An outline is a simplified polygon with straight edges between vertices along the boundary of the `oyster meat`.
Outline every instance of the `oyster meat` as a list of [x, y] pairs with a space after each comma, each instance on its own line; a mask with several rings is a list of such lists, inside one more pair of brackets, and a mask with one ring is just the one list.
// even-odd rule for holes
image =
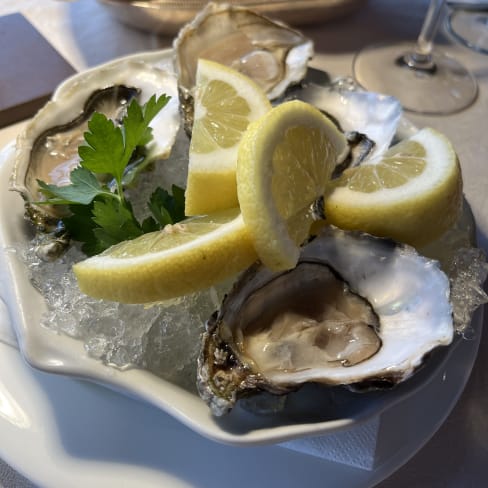
[[191, 128], [193, 116], [193, 92], [195, 85], [198, 58], [203, 58], [221, 63], [239, 71], [251, 78], [261, 86], [271, 100], [282, 95], [288, 86], [301, 81], [306, 73], [308, 62], [313, 57], [313, 43], [299, 32], [280, 22], [274, 21], [258, 13], [244, 7], [221, 3], [210, 2], [194, 19], [180, 30], [173, 44], [175, 55], [175, 67], [178, 77], [180, 98], [185, 116], [186, 127]]
[[78, 75], [68, 80], [58, 88], [53, 97], [36, 115], [17, 138], [14, 170], [12, 175], [10, 188], [20, 192], [26, 202], [27, 215], [40, 230], [50, 229], [62, 214], [59, 206], [36, 205], [32, 203], [43, 199], [37, 184], [38, 179], [59, 185], [68, 184], [70, 171], [79, 163], [78, 148], [83, 142], [83, 135], [87, 128], [89, 119], [94, 111], [101, 112], [116, 122], [122, 118], [131, 99], [136, 98], [143, 104], [153, 95], [167, 94], [172, 97], [167, 105], [151, 122], [154, 137], [146, 155], [149, 159], [164, 158], [168, 157], [175, 140], [180, 122], [176, 78], [174, 74], [145, 62], [128, 59], [106, 67], [89, 71], [82, 76]]
[[275, 273], [257, 264], [242, 275], [224, 301], [221, 310], [207, 322], [198, 363], [198, 388], [201, 396], [209, 405], [215, 415], [221, 415], [231, 409], [240, 397], [262, 390], [280, 394], [295, 390], [305, 383], [312, 382], [334, 385], [347, 385], [351, 388], [389, 386], [407, 379], [421, 366], [426, 355], [438, 346], [451, 344], [454, 331], [449, 294], [449, 281], [436, 262], [421, 256], [411, 247], [361, 233], [349, 232], [327, 227], [317, 238], [304, 247], [298, 265], [291, 271]]

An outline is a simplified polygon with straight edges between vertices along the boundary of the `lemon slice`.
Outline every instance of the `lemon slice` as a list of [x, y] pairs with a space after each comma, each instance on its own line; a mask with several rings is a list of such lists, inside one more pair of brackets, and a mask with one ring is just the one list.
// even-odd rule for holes
[[308, 235], [312, 220], [311, 205], [317, 198], [323, 195], [336, 162], [338, 154], [342, 154], [347, 143], [343, 135], [330, 120], [312, 106], [300, 101], [290, 101], [274, 108], [261, 118], [251, 124], [242, 139], [239, 147], [237, 169], [237, 186], [239, 202], [244, 221], [252, 237], [257, 253], [264, 264], [272, 270], [288, 269], [294, 267], [299, 257], [299, 246]]
[[111, 247], [102, 253], [75, 264], [73, 268], [81, 291], [88, 295], [103, 299], [128, 303], [145, 303], [168, 299], [201, 290], [229, 277], [244, 269], [257, 259], [249, 234], [238, 209], [231, 209], [210, 215], [191, 218], [176, 224], [167, 226], [161, 231], [145, 234], [136, 239], [122, 242]]
[[185, 210], [185, 215], [196, 215], [209, 213], [221, 209], [238, 207], [235, 175], [238, 145], [250, 121], [255, 120], [270, 110], [271, 106], [263, 90], [251, 79], [232, 69], [218, 63], [201, 59], [198, 63], [196, 77], [196, 90], [194, 102], [194, 120], [190, 148]]
[[336, 182], [334, 189], [326, 200], [325, 208], [326, 222], [345, 229], [360, 230], [379, 236], [389, 237], [418, 247], [433, 241], [451, 227], [458, 218], [462, 204], [462, 176], [456, 153], [447, 138], [433, 129], [426, 128], [389, 149], [381, 158], [358, 167], [346, 170]]

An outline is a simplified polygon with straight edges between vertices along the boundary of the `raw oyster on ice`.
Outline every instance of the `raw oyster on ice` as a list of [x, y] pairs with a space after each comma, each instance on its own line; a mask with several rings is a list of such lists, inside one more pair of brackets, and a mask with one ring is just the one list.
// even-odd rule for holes
[[341, 231], [335, 228], [326, 228], [320, 236], [304, 247], [298, 265], [292, 270], [276, 274], [257, 264], [243, 274], [224, 301], [221, 310], [208, 321], [198, 362], [198, 388], [201, 395], [217, 416], [229, 411], [240, 397], [262, 390], [279, 394], [295, 390], [305, 383], [313, 382], [331, 385], [372, 386], [396, 384], [410, 377], [434, 348], [451, 343], [454, 331], [449, 294], [449, 280], [435, 261], [422, 257], [411, 247], [362, 233]]
[[42, 200], [37, 181], [38, 179], [59, 185], [69, 184], [71, 170], [79, 163], [78, 148], [83, 142], [83, 135], [87, 128], [88, 122], [94, 111], [101, 112], [116, 122], [121, 120], [130, 101], [135, 97], [143, 104], [154, 94], [158, 96], [164, 93], [172, 97], [170, 102], [151, 122], [154, 137], [145, 157], [151, 159], [169, 157], [180, 123], [176, 78], [174, 74], [142, 61], [127, 60], [102, 68], [89, 71], [84, 75], [69, 79], [58, 88], [53, 97], [36, 115], [17, 138], [14, 170], [11, 179], [11, 189], [19, 191], [26, 202], [27, 215], [39, 229], [48, 230], [54, 226], [63, 211], [62, 206], [36, 205], [32, 203]]
[[283, 95], [287, 87], [302, 80], [306, 73], [308, 61], [313, 55], [313, 43], [299, 32], [280, 22], [274, 21], [258, 13], [243, 7], [211, 2], [189, 23], [181, 29], [173, 44], [175, 55], [175, 67], [178, 77], [179, 91], [187, 129], [191, 128], [193, 117], [193, 92], [195, 85], [197, 63], [199, 58], [215, 61], [237, 70], [250, 77], [262, 87], [271, 100]]

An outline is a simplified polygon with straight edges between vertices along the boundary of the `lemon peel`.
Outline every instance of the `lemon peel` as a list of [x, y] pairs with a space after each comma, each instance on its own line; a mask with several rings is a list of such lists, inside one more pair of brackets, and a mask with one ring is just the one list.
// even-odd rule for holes
[[431, 128], [425, 128], [391, 148], [380, 158], [358, 167], [346, 170], [334, 184], [334, 188], [325, 200], [326, 224], [332, 224], [347, 230], [360, 230], [379, 236], [386, 237], [418, 247], [422, 246], [438, 238], [458, 220], [462, 206], [462, 173], [457, 156], [451, 143], [445, 136]]
[[173, 225], [166, 226], [163, 230], [145, 234], [133, 240], [125, 241], [113, 246], [102, 253], [75, 264], [73, 268], [81, 291], [96, 298], [127, 303], [145, 303], [169, 299], [207, 288], [245, 269], [257, 259], [251, 239], [238, 209], [231, 209], [210, 215], [192, 218]]
[[185, 210], [185, 215], [198, 215], [238, 206], [236, 183], [236, 168], [238, 145], [249, 123], [259, 118], [272, 108], [265, 93], [253, 80], [233, 69], [212, 61], [200, 59], [197, 66], [194, 120], [190, 147]]

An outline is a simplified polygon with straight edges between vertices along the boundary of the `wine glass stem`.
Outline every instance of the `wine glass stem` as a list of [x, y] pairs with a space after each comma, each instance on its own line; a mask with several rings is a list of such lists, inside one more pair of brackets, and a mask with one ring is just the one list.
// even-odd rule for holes
[[407, 65], [413, 69], [430, 72], [435, 72], [435, 64], [432, 59], [433, 40], [439, 26], [445, 1], [443, 0], [431, 0], [419, 35], [415, 46], [412, 52], [405, 54], [399, 62]]

